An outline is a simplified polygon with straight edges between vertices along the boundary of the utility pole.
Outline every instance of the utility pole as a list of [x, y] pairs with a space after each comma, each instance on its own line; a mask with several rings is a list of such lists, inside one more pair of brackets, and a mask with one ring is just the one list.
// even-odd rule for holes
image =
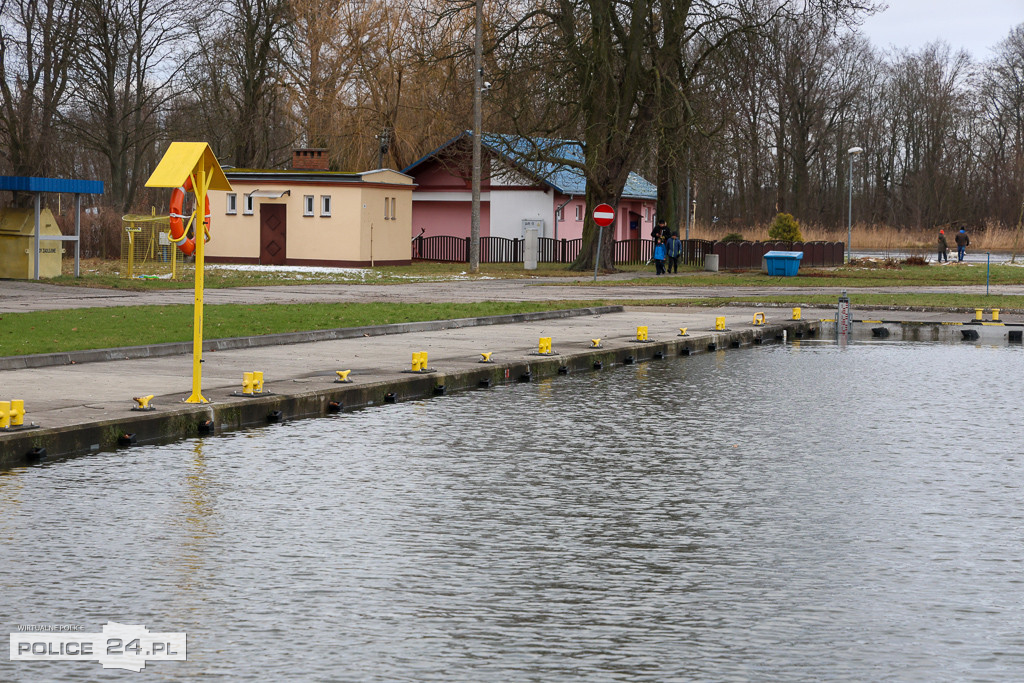
[[475, 59], [473, 100], [474, 104], [473, 122], [472, 194], [471, 227], [469, 257], [470, 263], [469, 268], [471, 273], [479, 273], [481, 171], [482, 89], [483, 87], [482, 70], [482, 10], [483, 0], [475, 0]]

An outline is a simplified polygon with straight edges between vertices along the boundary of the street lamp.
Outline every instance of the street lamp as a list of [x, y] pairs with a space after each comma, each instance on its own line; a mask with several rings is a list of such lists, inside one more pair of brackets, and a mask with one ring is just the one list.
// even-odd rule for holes
[[852, 241], [852, 189], [853, 185], [852, 168], [854, 157], [860, 154], [864, 151], [862, 147], [856, 146], [848, 149], [849, 161], [849, 173], [848, 177], [849, 189], [848, 220], [847, 260], [848, 264], [852, 259], [852, 251], [851, 247]]

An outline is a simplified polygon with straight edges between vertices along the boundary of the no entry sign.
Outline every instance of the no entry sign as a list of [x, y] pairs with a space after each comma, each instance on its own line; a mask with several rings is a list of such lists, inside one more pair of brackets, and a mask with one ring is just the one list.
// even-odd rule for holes
[[613, 207], [607, 204], [600, 204], [594, 209], [593, 216], [596, 224], [602, 227], [607, 227], [614, 221], [615, 215]]

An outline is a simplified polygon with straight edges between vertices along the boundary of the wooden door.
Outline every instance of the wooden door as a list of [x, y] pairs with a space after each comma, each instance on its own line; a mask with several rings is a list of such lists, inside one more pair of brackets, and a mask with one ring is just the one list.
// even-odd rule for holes
[[286, 206], [281, 204], [260, 203], [260, 264], [267, 265], [284, 265], [286, 257]]

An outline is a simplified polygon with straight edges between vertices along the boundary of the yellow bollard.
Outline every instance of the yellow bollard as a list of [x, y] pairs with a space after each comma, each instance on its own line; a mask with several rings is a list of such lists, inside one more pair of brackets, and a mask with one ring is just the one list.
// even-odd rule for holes
[[601, 339], [599, 338], [593, 338], [595, 339], [591, 339], [591, 348], [600, 348], [601, 346]]
[[648, 326], [637, 326], [637, 341], [648, 341]]
[[992, 321], [999, 321], [999, 317], [1000, 309], [998, 308], [993, 308], [992, 311]]
[[424, 351], [421, 354], [421, 371], [426, 371], [428, 368], [428, 352]]
[[137, 402], [136, 410], [150, 410], [151, 408], [149, 404], [152, 399], [153, 399], [154, 395], [146, 395], [148, 396], [133, 397], [133, 401]]
[[254, 388], [254, 372], [243, 372], [243, 386], [242, 393], [246, 395], [252, 395]]
[[262, 371], [253, 371], [253, 387], [254, 393], [259, 394], [263, 392], [264, 379]]
[[715, 324], [715, 330], [718, 331], [725, 330], [725, 316], [717, 316]]
[[794, 307], [792, 310], [792, 320], [801, 320], [801, 307]]
[[753, 326], [760, 326], [766, 324], [766, 318], [764, 313], [759, 311], [754, 314], [753, 321]]
[[979, 321], [983, 320], [983, 313], [984, 309], [982, 308], [976, 308], [975, 311], [975, 320]]
[[0, 401], [0, 429], [6, 429], [10, 427], [11, 419], [11, 405], [10, 401]]
[[481, 352], [480, 354], [482, 358], [479, 362], [484, 363], [488, 363], [492, 362], [491, 359], [493, 352]]
[[422, 365], [421, 356], [420, 352], [413, 352], [412, 355], [411, 372], [418, 372], [422, 369]]
[[339, 378], [335, 382], [346, 383], [351, 382], [348, 377], [352, 370], [339, 370], [335, 372]]
[[547, 355], [552, 353], [552, 337], [539, 337], [538, 353], [541, 354]]
[[679, 328], [680, 331], [678, 336], [687, 336], [687, 329], [689, 328], [684, 327], [683, 328]]
[[11, 400], [11, 411], [10, 409], [11, 426], [22, 426], [24, 422], [25, 411], [24, 406], [24, 400], [16, 400]]

